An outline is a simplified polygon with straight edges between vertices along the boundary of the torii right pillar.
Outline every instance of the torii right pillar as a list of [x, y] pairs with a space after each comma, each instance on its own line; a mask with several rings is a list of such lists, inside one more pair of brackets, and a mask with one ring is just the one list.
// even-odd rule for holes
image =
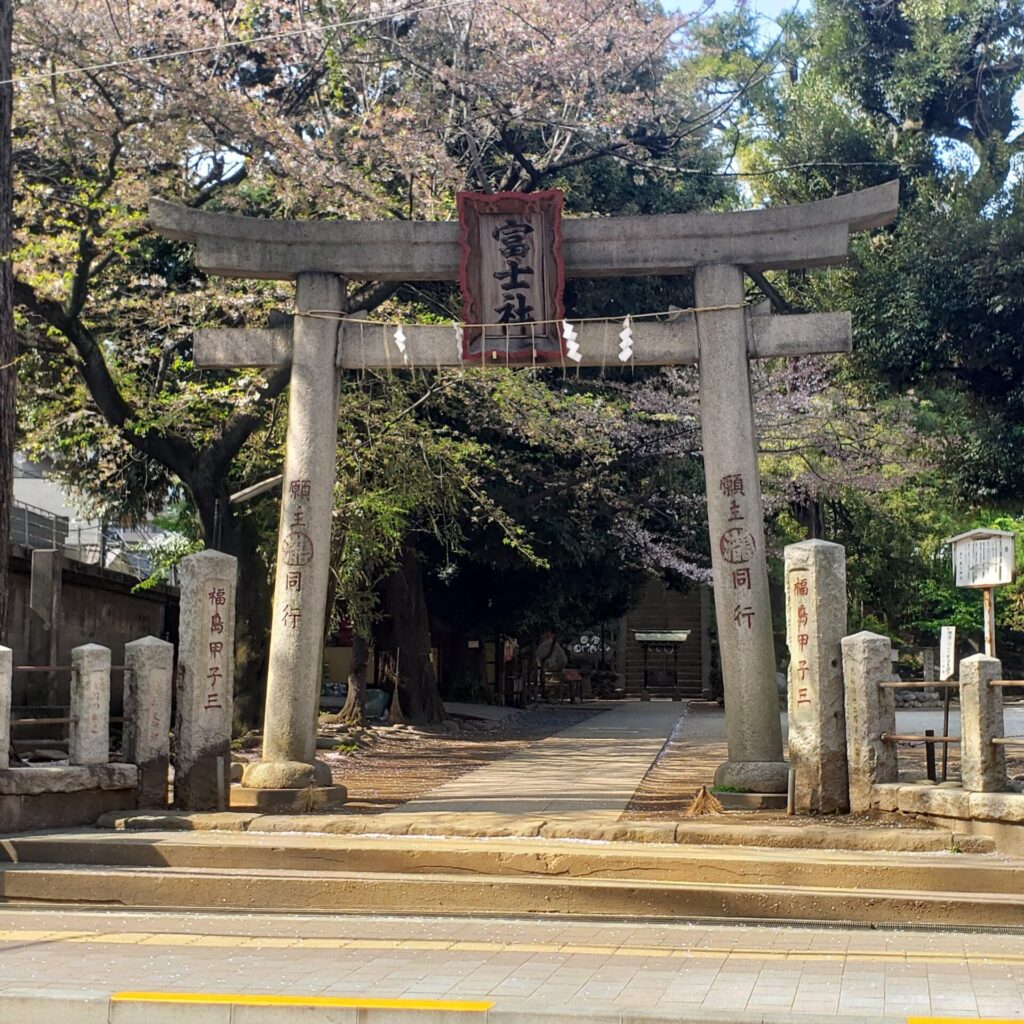
[[701, 422], [716, 615], [726, 714], [728, 760], [716, 771], [715, 784], [752, 792], [779, 793], [787, 790], [788, 768], [783, 755], [765, 544], [765, 534], [748, 357], [748, 338], [742, 267], [715, 263], [696, 267], [694, 283], [696, 312]]

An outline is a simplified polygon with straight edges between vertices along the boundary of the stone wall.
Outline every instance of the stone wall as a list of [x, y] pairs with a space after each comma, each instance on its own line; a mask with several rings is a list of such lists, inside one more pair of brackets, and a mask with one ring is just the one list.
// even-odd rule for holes
[[[139, 581], [124, 574], [81, 563], [65, 561], [62, 585], [62, 621], [58, 641], [58, 665], [70, 665], [70, 650], [85, 643], [97, 643], [110, 648], [116, 665], [123, 665], [123, 645], [147, 634], [176, 641], [178, 598], [176, 588], [162, 587], [135, 594], [130, 591]], [[12, 601], [8, 644], [14, 651], [14, 666], [29, 663], [29, 612], [30, 552], [19, 546], [12, 546], [10, 564]], [[46, 683], [42, 674], [14, 673], [13, 707], [45, 704]], [[122, 674], [116, 671], [111, 678], [113, 712], [119, 715], [122, 704]], [[58, 705], [65, 706], [69, 699], [68, 673], [58, 675]]]

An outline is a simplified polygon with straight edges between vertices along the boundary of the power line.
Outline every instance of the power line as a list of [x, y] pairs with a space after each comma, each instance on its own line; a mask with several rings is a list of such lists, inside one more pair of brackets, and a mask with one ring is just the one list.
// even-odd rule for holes
[[463, 5], [467, 0], [446, 0], [446, 2], [328, 24], [312, 26], [275, 33], [235, 40], [228, 40], [203, 46], [78, 67], [62, 69], [0, 80], [0, 86], [15, 85], [96, 71], [109, 70], [130, 65], [151, 63], [183, 57], [207, 53], [310, 34], [316, 32], [325, 32], [394, 20], [398, 17], [429, 13]]

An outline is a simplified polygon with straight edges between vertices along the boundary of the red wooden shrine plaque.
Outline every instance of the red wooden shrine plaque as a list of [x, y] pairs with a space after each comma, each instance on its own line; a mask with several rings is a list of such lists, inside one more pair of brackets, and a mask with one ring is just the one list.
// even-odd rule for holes
[[460, 230], [460, 279], [463, 301], [462, 319], [466, 326], [463, 332], [463, 360], [521, 362], [560, 360], [564, 355], [561, 322], [564, 316], [564, 270], [561, 223], [563, 195], [559, 189], [526, 194], [510, 192], [490, 194], [462, 192], [456, 196]]

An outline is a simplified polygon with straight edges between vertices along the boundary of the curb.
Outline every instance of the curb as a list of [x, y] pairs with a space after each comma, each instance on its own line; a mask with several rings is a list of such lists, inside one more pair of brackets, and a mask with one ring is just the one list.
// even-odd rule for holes
[[57, 1019], [68, 1024], [402, 1024], [615, 1024], [794, 1024], [802, 1019], [819, 1024], [907, 1024], [904, 1016], [802, 1014], [798, 1012], [726, 1011], [589, 1010], [552, 1012], [531, 1006], [497, 1008], [488, 1003], [473, 1001], [377, 1000], [369, 998], [288, 997], [245, 994], [158, 993], [113, 993], [85, 992], [73, 995], [23, 989], [0, 992], [0, 1020], [29, 1024], [50, 1024]]
[[448, 838], [460, 839], [517, 838], [619, 842], [660, 845], [715, 845], [783, 849], [840, 850], [848, 852], [929, 853], [948, 851], [954, 842], [961, 853], [982, 854], [994, 852], [996, 845], [992, 839], [940, 829], [848, 828], [819, 825], [777, 826], [650, 821], [587, 822], [528, 818], [474, 823], [464, 815], [399, 814], [365, 815], [275, 815], [236, 811], [199, 813], [139, 810], [106, 813], [96, 823], [97, 829], [121, 831], [216, 831], [259, 834], [288, 832], [340, 836]]

